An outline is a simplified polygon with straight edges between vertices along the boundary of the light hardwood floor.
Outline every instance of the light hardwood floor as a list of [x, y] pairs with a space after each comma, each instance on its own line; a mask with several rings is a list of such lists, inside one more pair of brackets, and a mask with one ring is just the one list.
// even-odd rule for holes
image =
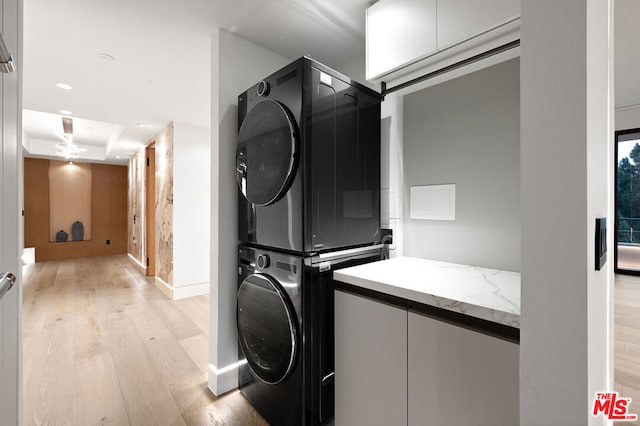
[[[615, 325], [614, 370], [615, 389], [625, 397], [632, 399], [630, 412], [640, 415], [640, 277], [621, 275], [616, 275], [615, 286]], [[618, 422], [615, 424], [640, 426], [640, 421], [636, 422]]]
[[[125, 255], [33, 264], [24, 267], [23, 361], [24, 381], [24, 411], [25, 425], [267, 425], [237, 391], [217, 398], [207, 390], [209, 301], [205, 295], [171, 302], [145, 277], [135, 268]], [[623, 396], [632, 398], [631, 412], [640, 414], [640, 278], [617, 275], [615, 289], [615, 387]], [[640, 423], [619, 422], [625, 425]]]
[[266, 425], [264, 421], [237, 391], [217, 398], [207, 389], [209, 301], [206, 295], [171, 302], [153, 285], [153, 281], [140, 273], [125, 255], [40, 263], [24, 266], [23, 360], [24, 382], [24, 417], [27, 425]]

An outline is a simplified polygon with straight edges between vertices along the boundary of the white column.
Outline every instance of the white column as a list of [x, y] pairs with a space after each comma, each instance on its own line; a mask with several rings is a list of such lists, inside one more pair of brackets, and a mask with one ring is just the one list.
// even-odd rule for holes
[[210, 229], [210, 212], [211, 202], [210, 198], [211, 166], [210, 154], [211, 140], [210, 129], [176, 122], [173, 131], [173, 189], [174, 193], [173, 214], [173, 300], [210, 293], [210, 246], [211, 242]]
[[520, 425], [569, 425], [606, 424], [605, 419], [590, 415], [594, 392], [611, 389], [611, 329], [613, 248], [610, 243], [608, 261], [602, 271], [595, 271], [594, 237], [596, 217], [607, 217], [610, 235], [613, 229], [612, 192], [612, 103], [610, 86], [611, 70], [611, 6], [609, 0], [522, 0], [521, 109], [522, 297], [520, 380]]

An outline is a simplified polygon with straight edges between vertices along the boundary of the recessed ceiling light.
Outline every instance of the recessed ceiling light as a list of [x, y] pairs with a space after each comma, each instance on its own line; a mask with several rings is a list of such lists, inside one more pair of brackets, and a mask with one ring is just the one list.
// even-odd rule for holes
[[106, 53], [101, 53], [99, 54], [100, 58], [101, 58], [108, 61], [115, 61], [115, 57], [113, 55]]
[[120, 159], [120, 156], [118, 155], [117, 154], [116, 159]]
[[59, 113], [65, 115], [72, 115], [72, 112], [71, 111], [62, 109], [63, 110], [59, 110]]
[[58, 83], [56, 86], [61, 89], [66, 90], [72, 90], [72, 86], [68, 84], [64, 83]]
[[138, 123], [135, 125], [139, 128], [149, 128], [150, 126], [149, 124], [145, 123]]

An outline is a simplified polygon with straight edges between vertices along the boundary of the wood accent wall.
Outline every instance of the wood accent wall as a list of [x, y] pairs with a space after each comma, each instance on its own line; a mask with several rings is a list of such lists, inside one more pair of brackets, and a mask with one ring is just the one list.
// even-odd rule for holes
[[[70, 241], [63, 243], [50, 242], [49, 207], [49, 160], [24, 158], [24, 203], [25, 207], [24, 228], [24, 247], [36, 247], [36, 261], [56, 260], [83, 257], [122, 254], [126, 254], [127, 228], [126, 224], [127, 202], [127, 167], [92, 163], [91, 196], [91, 207], [92, 239], [83, 241]], [[110, 245], [106, 244], [106, 239], [110, 240]]]
[[[127, 167], [102, 164], [93, 164], [92, 194], [92, 243], [92, 256], [100, 256], [127, 253], [126, 239], [127, 235], [127, 220], [126, 216], [127, 208]], [[106, 245], [106, 240], [110, 240], [110, 244]]]
[[49, 163], [50, 161], [30, 158], [24, 158], [24, 208], [25, 212], [24, 221], [24, 247], [41, 247], [36, 252], [37, 257], [42, 254], [42, 248], [47, 246], [49, 242]]
[[68, 234], [68, 241], [72, 241], [72, 224], [77, 221], [83, 222], [84, 231], [83, 240], [91, 240], [92, 188], [92, 163], [70, 163], [66, 161], [49, 160], [49, 242], [56, 242], [56, 233], [62, 230]]

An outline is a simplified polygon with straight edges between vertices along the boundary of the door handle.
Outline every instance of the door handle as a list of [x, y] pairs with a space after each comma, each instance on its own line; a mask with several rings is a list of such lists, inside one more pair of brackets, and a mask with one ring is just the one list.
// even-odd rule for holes
[[0, 277], [0, 299], [11, 289], [14, 284], [16, 279], [15, 275], [9, 272], [4, 272]]

